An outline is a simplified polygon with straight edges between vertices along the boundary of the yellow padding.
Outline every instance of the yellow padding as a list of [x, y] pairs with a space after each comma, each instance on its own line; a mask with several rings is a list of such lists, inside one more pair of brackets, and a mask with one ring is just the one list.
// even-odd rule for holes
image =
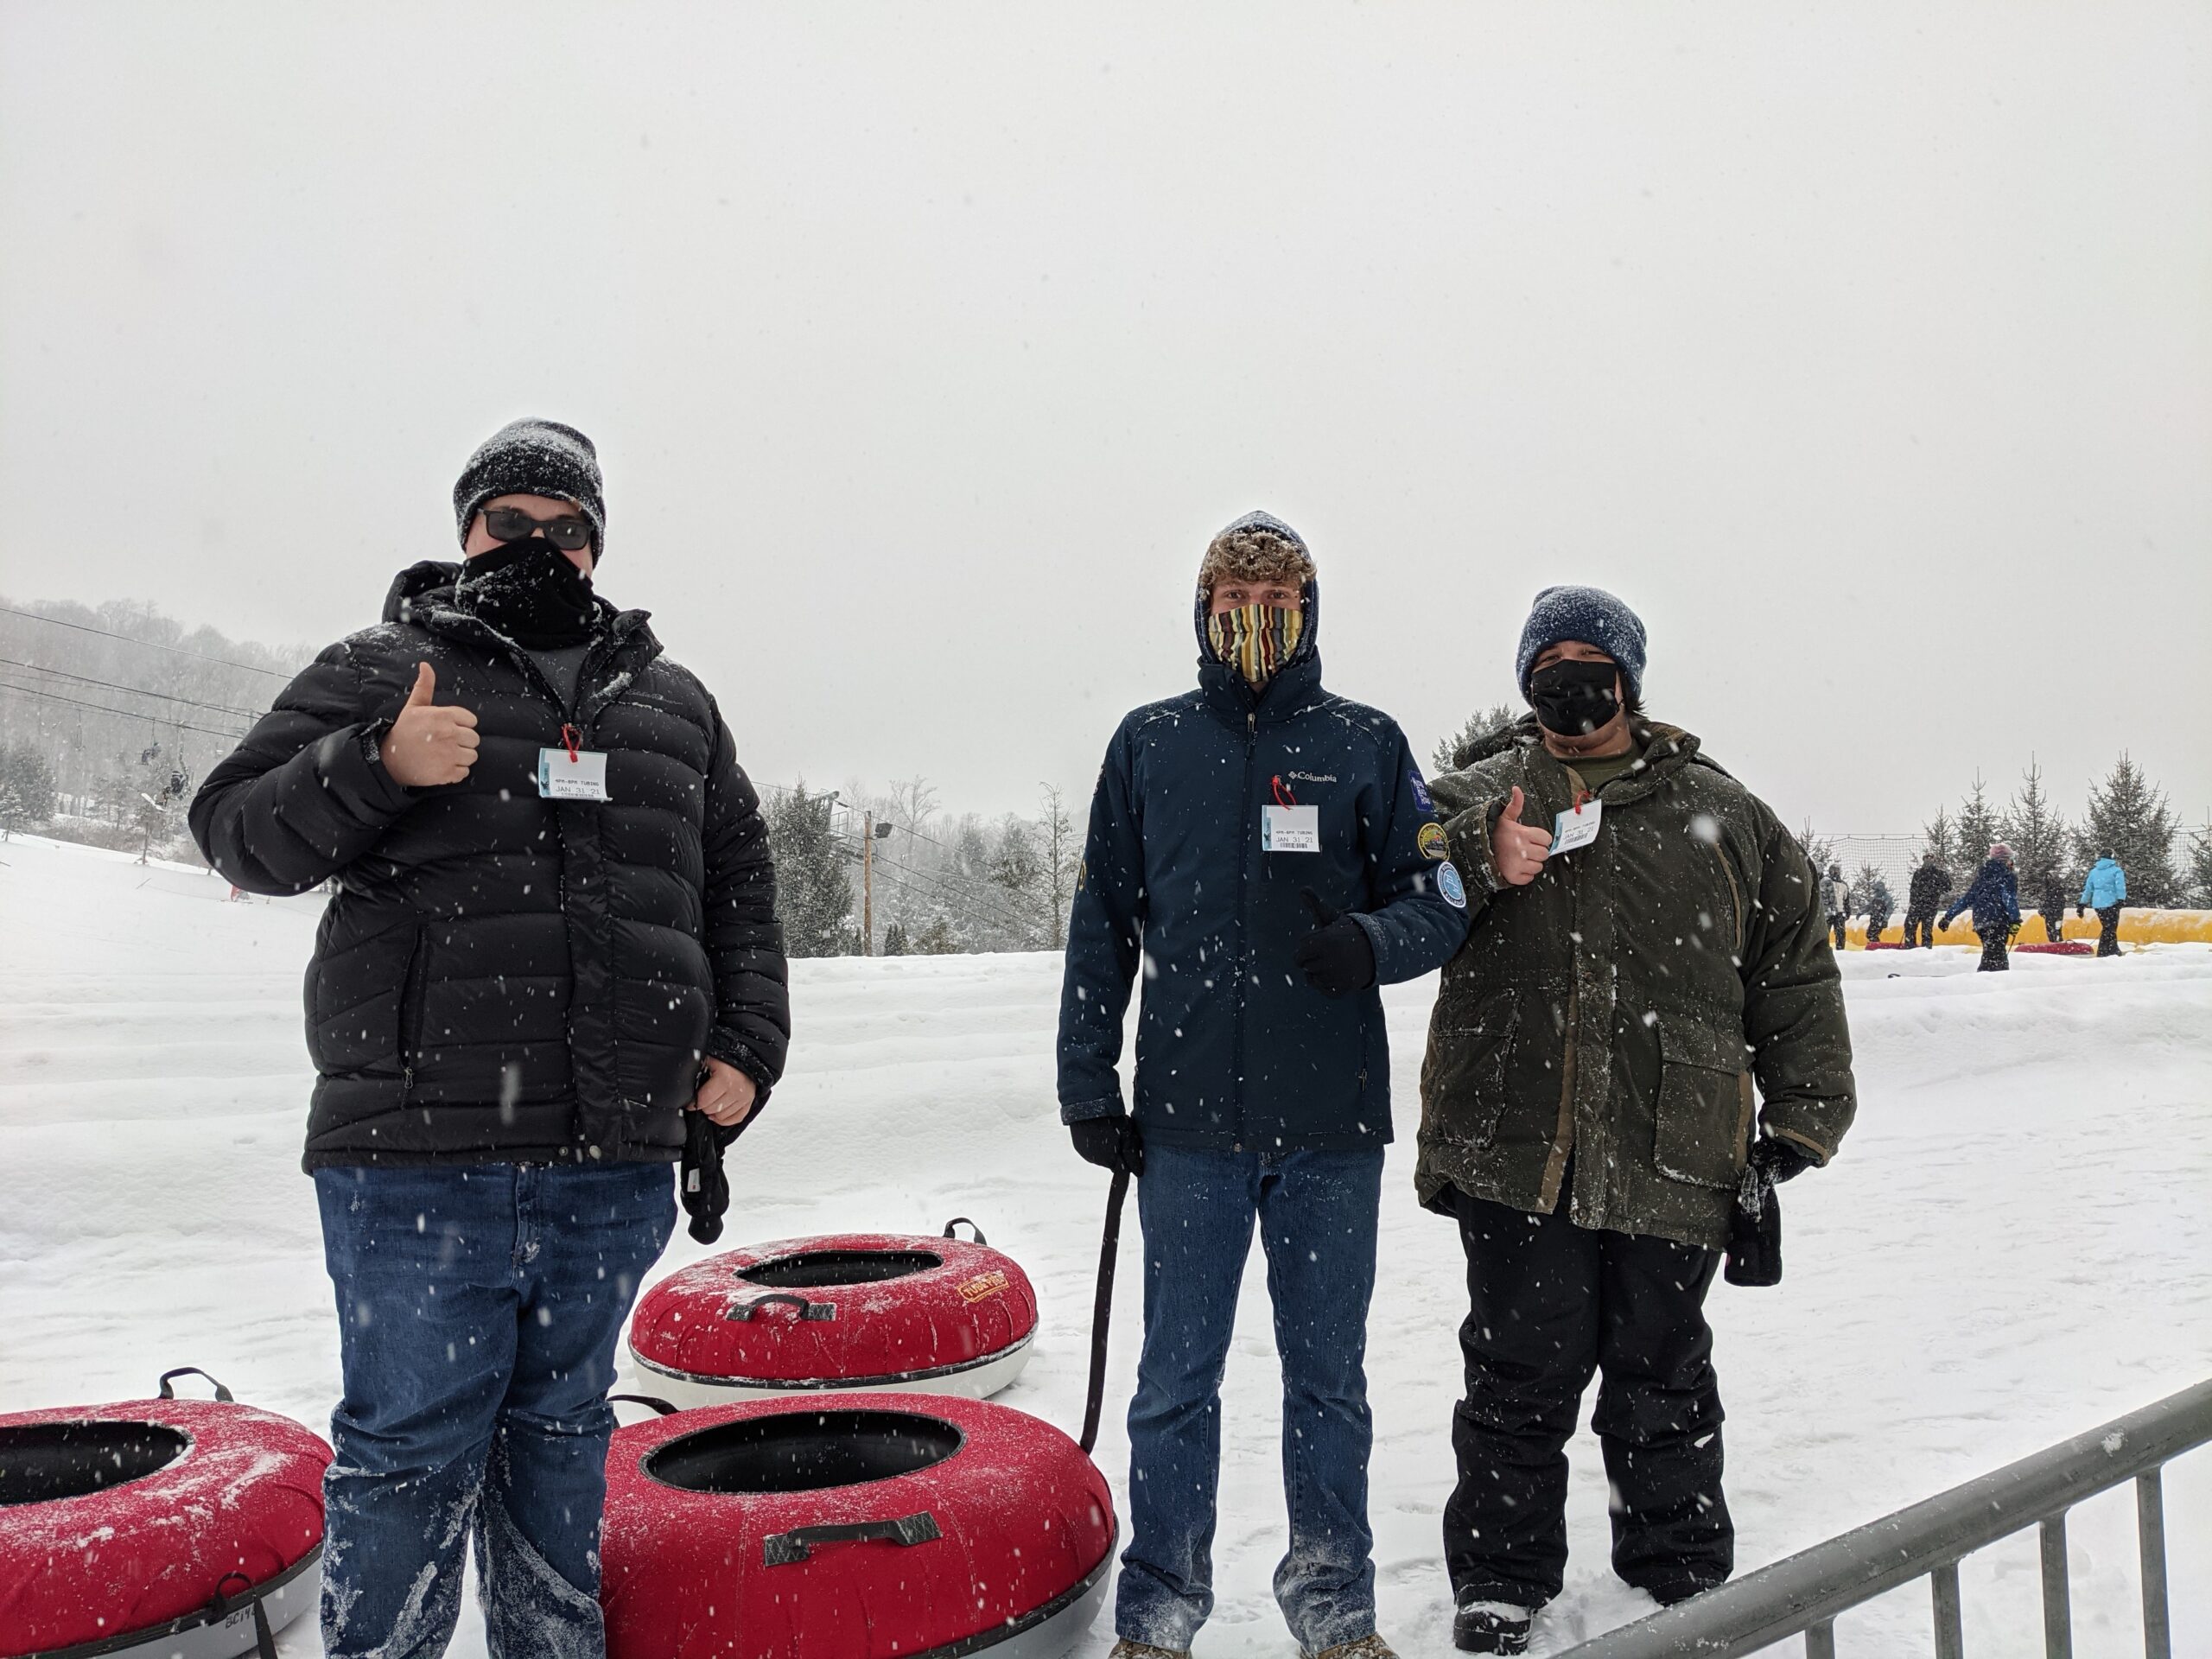
[[[2124, 944], [2212, 943], [2212, 911], [2122, 908], [2118, 935]], [[2062, 938], [2094, 943], [2100, 938], [2101, 925], [2094, 912], [2076, 918], [2069, 904], [2062, 927]], [[1980, 944], [1966, 916], [1961, 916], [1936, 934], [1939, 944], [1976, 946]], [[2024, 912], [2024, 922], [2014, 940], [2015, 944], [2045, 943], [2046, 935], [2040, 912]], [[1853, 948], [1865, 948], [1865, 923], [1856, 918], [1847, 925], [1847, 938]], [[1902, 918], [1894, 919], [1882, 935], [1885, 942], [1898, 943], [1904, 938]]]

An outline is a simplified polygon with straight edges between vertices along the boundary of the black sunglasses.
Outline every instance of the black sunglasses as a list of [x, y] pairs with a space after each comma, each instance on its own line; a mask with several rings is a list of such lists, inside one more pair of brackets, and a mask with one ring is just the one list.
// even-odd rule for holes
[[557, 548], [566, 551], [580, 550], [590, 545], [593, 530], [588, 519], [572, 513], [541, 522], [518, 508], [486, 508], [484, 514], [487, 531], [497, 540], [506, 543], [526, 539], [541, 531]]

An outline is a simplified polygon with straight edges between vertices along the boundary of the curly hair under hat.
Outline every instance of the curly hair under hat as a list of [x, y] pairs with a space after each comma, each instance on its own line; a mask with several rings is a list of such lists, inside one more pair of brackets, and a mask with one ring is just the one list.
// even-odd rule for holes
[[1222, 579], [1251, 582], [1283, 582], [1302, 588], [1315, 574], [1315, 565], [1303, 539], [1288, 525], [1262, 512], [1247, 515], [1218, 533], [1207, 546], [1198, 580], [1200, 591], [1209, 596]]

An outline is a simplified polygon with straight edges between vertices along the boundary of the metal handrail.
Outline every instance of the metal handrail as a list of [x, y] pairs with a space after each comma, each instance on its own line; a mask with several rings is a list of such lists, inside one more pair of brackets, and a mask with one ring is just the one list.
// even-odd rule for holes
[[1957, 1561], [1965, 1554], [2031, 1526], [2040, 1526], [2046, 1656], [2071, 1659], [2064, 1513], [2084, 1498], [2135, 1478], [2147, 1659], [2171, 1659], [2160, 1468], [2174, 1458], [2212, 1440], [2212, 1378], [2127, 1415], [1568, 1650], [1561, 1659], [1732, 1659], [1802, 1633], [1808, 1659], [1834, 1659], [1834, 1621], [1838, 1614], [1922, 1576], [1930, 1577], [1938, 1659], [1962, 1659]]

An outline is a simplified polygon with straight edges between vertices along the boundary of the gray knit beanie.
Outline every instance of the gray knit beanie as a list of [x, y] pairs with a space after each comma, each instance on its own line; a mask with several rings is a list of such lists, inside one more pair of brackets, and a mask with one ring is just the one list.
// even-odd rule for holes
[[1536, 658], [1551, 646], [1567, 640], [1579, 641], [1603, 650], [1619, 668], [1627, 696], [1641, 699], [1640, 683], [1645, 663], [1646, 637], [1643, 624], [1633, 611], [1611, 594], [1593, 587], [1566, 585], [1546, 588], [1537, 595], [1522, 633], [1516, 660], [1516, 681], [1525, 698], [1529, 696], [1531, 669]]
[[527, 493], [562, 499], [574, 503], [593, 527], [594, 563], [603, 557], [605, 541], [603, 482], [593, 442], [578, 429], [556, 422], [524, 418], [510, 423], [490, 438], [471, 456], [453, 491], [458, 536], [465, 543], [472, 520], [485, 502], [505, 494]]

